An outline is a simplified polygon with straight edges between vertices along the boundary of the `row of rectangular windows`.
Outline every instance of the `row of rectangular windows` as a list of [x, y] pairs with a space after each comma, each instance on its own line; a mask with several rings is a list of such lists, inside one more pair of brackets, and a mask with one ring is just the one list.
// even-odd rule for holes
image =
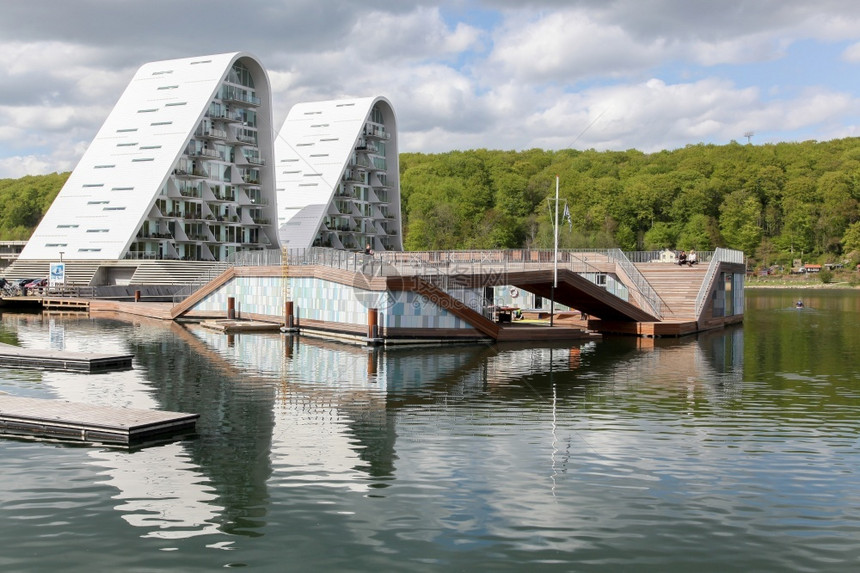
[[[80, 226], [76, 224], [61, 224], [57, 225], [57, 229], [73, 228], [77, 228]], [[109, 229], [87, 229], [86, 232], [90, 233], [109, 232]]]
[[[116, 130], [116, 133], [126, 133], [137, 132], [139, 128], [122, 128]], [[154, 122], [150, 123], [150, 126], [155, 126], [170, 125], [174, 122], [170, 121], [163, 121], [159, 122]]]
[[[102, 183], [91, 183], [87, 184], [83, 184], [81, 188], [100, 188], [105, 185]], [[134, 186], [130, 187], [112, 187], [111, 190], [114, 191], [130, 191], [134, 190]]]
[[[125, 142], [121, 143], [117, 143], [115, 147], [130, 147], [139, 146], [138, 142]], [[144, 150], [160, 149], [163, 146], [159, 145], [148, 145], [146, 146], [140, 146], [139, 149]]]
[[[151, 113], [159, 111], [159, 108], [145, 108], [137, 110], [137, 113]], [[182, 106], [187, 105], [187, 102], [170, 102], [165, 104], [165, 107], [169, 107]]]
[[[46, 243], [45, 247], [49, 248], [64, 247], [68, 247], [67, 243]], [[79, 248], [77, 252], [100, 252], [102, 248]]]

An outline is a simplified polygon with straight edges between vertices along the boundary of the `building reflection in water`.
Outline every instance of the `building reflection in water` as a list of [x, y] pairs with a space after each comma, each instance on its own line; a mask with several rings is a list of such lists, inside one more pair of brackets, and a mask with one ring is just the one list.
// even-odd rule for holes
[[[176, 539], [218, 532], [217, 517], [222, 510], [215, 503], [216, 495], [201, 467], [192, 461], [183, 443], [176, 442], [130, 452], [120, 449], [93, 447], [85, 451], [95, 466], [101, 467], [99, 483], [115, 488], [118, 492], [111, 497], [119, 503], [114, 507], [130, 525], [149, 530], [141, 536]], [[47, 371], [42, 373], [42, 385], [50, 391], [51, 397], [73, 402], [145, 409], [170, 409], [159, 403], [143, 371], [135, 370], [88, 375]], [[23, 321], [18, 321], [17, 335], [20, 346], [89, 353], [128, 354], [128, 337], [124, 329], [111, 333], [103, 332], [88, 321], [27, 315]]]
[[445, 408], [448, 403], [535, 404], [535, 408], [553, 407], [551, 472], [555, 475], [566, 468], [571, 437], [555, 435], [555, 404], [566, 400], [584, 407], [634, 383], [677, 394], [682, 388], [690, 404], [705, 392], [718, 401], [739, 391], [743, 374], [743, 330], [740, 326], [679, 340], [627, 338], [536, 347], [525, 344], [470, 345], [429, 348], [371, 349], [311, 338], [266, 334], [224, 335], [199, 327], [115, 316], [106, 320], [62, 319], [33, 318], [14, 325], [22, 346], [90, 352], [134, 353], [134, 371], [88, 376], [45, 372], [42, 379], [54, 397], [71, 401], [200, 413], [197, 438], [130, 452], [93, 448], [87, 454], [103, 471], [104, 483], [116, 489], [117, 510], [128, 524], [145, 529], [144, 536], [178, 538], [221, 532], [252, 536], [262, 526], [270, 488], [314, 486], [361, 492], [383, 487], [397, 476], [397, 439], [411, 439], [399, 413], [412, 407]]

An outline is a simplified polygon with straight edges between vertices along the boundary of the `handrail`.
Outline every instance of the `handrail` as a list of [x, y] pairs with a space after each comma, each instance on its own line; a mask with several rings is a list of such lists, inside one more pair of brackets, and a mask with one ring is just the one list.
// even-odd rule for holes
[[[239, 252], [174, 295], [174, 302], [180, 302], [226, 269], [235, 266], [279, 266], [285, 263], [291, 266], [319, 265], [337, 269], [357, 272], [371, 276], [416, 276], [446, 290], [453, 275], [492, 273], [506, 274], [512, 272], [532, 270], [537, 266], [543, 268], [554, 261], [555, 252], [551, 249], [475, 250], [459, 251], [385, 251], [371, 255], [363, 253], [323, 247], [311, 247], [300, 249], [272, 249]], [[558, 267], [580, 274], [605, 273], [587, 260], [588, 256], [605, 257], [606, 262], [621, 268], [632, 284], [634, 294], [642, 309], [663, 320], [663, 301], [631, 260], [630, 254], [616, 248], [612, 249], [558, 250]], [[696, 300], [696, 317], [700, 314], [707, 293], [720, 262], [743, 263], [743, 252], [729, 249], [717, 249], [711, 259], [706, 276]]]
[[698, 320], [704, 308], [705, 298], [710, 290], [720, 265], [722, 262], [738, 264], [744, 264], [743, 252], [738, 250], [722, 248], [717, 248], [714, 253], [703, 281], [695, 301], [695, 316]]
[[281, 264], [281, 251], [274, 249], [265, 249], [261, 250], [236, 252], [226, 260], [213, 265], [173, 295], [173, 303], [178, 304], [228, 269], [233, 267], [254, 266], [277, 266]]
[[640, 300], [640, 308], [646, 306], [651, 309], [651, 314], [662, 321], [662, 300], [644, 276], [620, 249], [614, 248], [608, 251], [611, 263], [614, 259], [615, 264], [621, 268], [633, 284]]

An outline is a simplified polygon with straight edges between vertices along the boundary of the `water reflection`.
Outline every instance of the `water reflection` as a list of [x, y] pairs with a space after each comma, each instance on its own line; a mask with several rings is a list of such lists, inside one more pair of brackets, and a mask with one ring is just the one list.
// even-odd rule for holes
[[[425, 426], [402, 419], [403, 409], [416, 413], [448, 404], [466, 405], [481, 413], [488, 407], [515, 407], [547, 419], [547, 469], [553, 496], [577, 449], [598, 453], [606, 473], [624, 454], [600, 427], [579, 428], [558, 422], [575, 408], [598, 413], [613, 394], [645, 387], [661, 410], [694, 412], [700, 400], [722, 400], [736, 391], [743, 373], [743, 329], [734, 328], [683, 340], [626, 338], [535, 347], [525, 344], [447, 346], [433, 349], [371, 349], [304, 337], [259, 334], [227, 336], [193, 325], [186, 326], [115, 316], [106, 320], [19, 318], [14, 328], [22, 345], [88, 352], [134, 352], [135, 371], [82, 377], [74, 374], [44, 373], [42, 382], [55, 398], [140, 408], [157, 408], [201, 413], [197, 439], [131, 453], [99, 449], [87, 452], [94, 463], [105, 469], [103, 483], [117, 489], [115, 508], [130, 525], [146, 529], [146, 536], [178, 538], [223, 532], [254, 536], [266, 524], [266, 503], [275, 488], [321, 487], [360, 493], [384, 489], [398, 474], [398, 440], [408, 449], [429, 436], [414, 434]], [[429, 448], [419, 467], [401, 466], [400, 472], [437, 472], [448, 466], [445, 460], [434, 456], [439, 447]], [[443, 443], [450, 438], [442, 428], [436, 438]]]
[[[149, 530], [142, 536], [178, 539], [217, 532], [216, 517], [220, 510], [214, 502], [215, 496], [199, 466], [191, 461], [184, 445], [180, 443], [172, 443], [131, 453], [122, 450], [94, 448], [85, 451], [92, 464], [102, 468], [100, 483], [116, 488], [117, 492], [112, 499], [122, 502], [114, 507], [129, 525]], [[85, 315], [30, 315], [3, 315], [3, 325], [14, 324], [19, 345], [26, 348], [92, 353], [128, 354], [128, 330], [124, 322], [109, 324], [89, 320]], [[151, 385], [139, 370], [89, 375], [48, 371], [41, 373], [41, 385], [51, 398], [75, 402], [145, 409], [168, 409], [156, 399]], [[163, 329], [150, 331], [152, 336], [163, 336]]]

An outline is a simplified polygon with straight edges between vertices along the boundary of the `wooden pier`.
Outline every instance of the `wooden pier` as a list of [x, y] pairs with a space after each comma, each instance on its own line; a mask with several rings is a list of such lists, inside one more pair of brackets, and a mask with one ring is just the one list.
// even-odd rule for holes
[[76, 372], [93, 373], [131, 369], [133, 355], [90, 354], [64, 351], [27, 349], [0, 343], [0, 367], [69, 371]]
[[58, 400], [17, 397], [0, 395], [0, 434], [66, 440], [78, 442], [89, 442], [128, 445], [140, 444], [149, 441], [162, 441], [178, 434], [188, 434], [194, 431], [199, 414], [123, 408], [66, 402]]

